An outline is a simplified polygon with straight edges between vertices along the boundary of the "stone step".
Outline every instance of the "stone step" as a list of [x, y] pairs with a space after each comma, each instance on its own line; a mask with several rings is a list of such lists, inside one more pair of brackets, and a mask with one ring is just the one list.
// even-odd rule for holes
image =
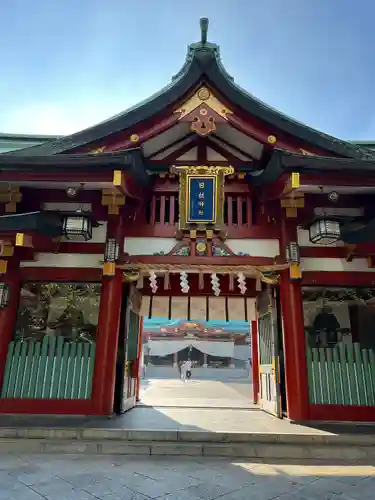
[[217, 456], [256, 458], [280, 458], [330, 460], [361, 460], [370, 461], [375, 459], [375, 435], [312, 433], [301, 434], [259, 433], [239, 433], [174, 430], [138, 430], [91, 428], [19, 428], [0, 428], [0, 453], [63, 453], [74, 454], [78, 453], [97, 454], [156, 455]]

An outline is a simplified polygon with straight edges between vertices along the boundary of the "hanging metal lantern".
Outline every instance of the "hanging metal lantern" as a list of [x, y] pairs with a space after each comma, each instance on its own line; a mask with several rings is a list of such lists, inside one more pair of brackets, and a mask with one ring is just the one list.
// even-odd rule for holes
[[106, 242], [104, 256], [104, 261], [107, 262], [116, 262], [119, 256], [120, 248], [120, 246], [118, 242], [115, 238], [108, 238]]
[[0, 283], [0, 309], [6, 308], [8, 306], [9, 300], [9, 286], [5, 283]]
[[322, 218], [314, 221], [309, 227], [309, 238], [311, 242], [315, 244], [328, 245], [332, 244], [340, 240], [340, 222], [337, 220], [326, 218]]
[[89, 241], [92, 237], [92, 223], [91, 218], [83, 215], [66, 216], [63, 221], [63, 225], [62, 230], [65, 237], [70, 240], [81, 241]]
[[286, 262], [292, 264], [299, 264], [300, 262], [300, 251], [298, 243], [294, 242], [290, 242], [285, 248], [285, 254]]

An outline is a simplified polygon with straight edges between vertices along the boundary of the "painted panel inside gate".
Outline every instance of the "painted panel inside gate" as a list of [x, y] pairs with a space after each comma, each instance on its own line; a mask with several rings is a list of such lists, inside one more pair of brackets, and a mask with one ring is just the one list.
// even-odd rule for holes
[[251, 358], [251, 331], [250, 323], [246, 321], [191, 321], [184, 319], [169, 320], [164, 318], [145, 318], [143, 330], [143, 348], [146, 364], [150, 362], [158, 365], [170, 365], [189, 358], [198, 366], [234, 366], [244, 368], [249, 365]]

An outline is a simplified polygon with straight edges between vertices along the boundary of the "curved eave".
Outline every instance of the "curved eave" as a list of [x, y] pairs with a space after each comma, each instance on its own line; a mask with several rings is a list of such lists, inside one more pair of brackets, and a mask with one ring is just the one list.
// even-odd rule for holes
[[31, 232], [36, 232], [45, 236], [52, 237], [57, 237], [62, 235], [62, 219], [60, 215], [51, 213], [41, 212], [28, 213], [7, 215], [0, 216], [0, 233]]
[[315, 156], [307, 156], [290, 153], [280, 150], [276, 150], [265, 168], [261, 171], [253, 174], [249, 173], [247, 178], [250, 183], [255, 186], [263, 186], [271, 184], [276, 181], [282, 174], [287, 172], [310, 173], [345, 173], [361, 175], [375, 174], [375, 160], [369, 160], [350, 158], [338, 158]]
[[256, 117], [272, 126], [313, 146], [328, 153], [340, 156], [361, 159], [367, 158], [375, 159], [375, 152], [355, 144], [340, 140], [315, 130], [273, 109], [251, 95], [235, 83], [225, 70], [220, 60], [219, 49], [215, 44], [204, 44], [198, 43], [190, 46], [184, 66], [169, 85], [146, 101], [104, 122], [82, 131], [55, 141], [13, 152], [14, 155], [51, 155], [75, 149], [100, 140], [108, 136], [132, 127], [141, 122], [149, 119], [184, 97], [192, 87], [203, 81], [210, 83], [231, 102], [246, 112]]
[[98, 172], [112, 171], [116, 169], [129, 172], [136, 181], [142, 185], [148, 184], [149, 178], [145, 168], [142, 154], [140, 148], [135, 148], [124, 152], [114, 153], [88, 154], [68, 154], [53, 156], [47, 154], [34, 156], [30, 155], [26, 156], [22, 155], [8, 154], [4, 154], [0, 155], [0, 174], [2, 171], [25, 172], [29, 171], [36, 172], [59, 172], [63, 171]]

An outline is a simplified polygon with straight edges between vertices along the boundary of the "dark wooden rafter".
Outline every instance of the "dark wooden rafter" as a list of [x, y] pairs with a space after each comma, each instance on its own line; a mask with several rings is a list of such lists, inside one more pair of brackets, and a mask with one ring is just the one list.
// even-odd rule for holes
[[155, 157], [176, 146], [179, 147], [180, 143], [184, 143], [188, 139], [192, 139], [197, 136], [196, 135], [195, 133], [191, 132], [190, 131], [185, 137], [176, 139], [176, 140], [172, 142], [167, 144], [155, 152], [148, 156], [148, 160], [152, 160], [156, 158]]
[[173, 163], [178, 160], [178, 158], [190, 151], [193, 148], [198, 146], [198, 139], [195, 135], [195, 137], [193, 137], [191, 141], [174, 151], [168, 155], [164, 158], [162, 160], [164, 163], [169, 164]]
[[[113, 152], [131, 148], [135, 146], [139, 146], [146, 141], [147, 141], [166, 131], [178, 122], [177, 116], [172, 113], [165, 118], [161, 118], [149, 127], [146, 123], [134, 129], [129, 129], [123, 132], [121, 136], [126, 136], [126, 139], [123, 137], [107, 147], [104, 151]], [[139, 137], [138, 141], [134, 142], [130, 137], [135, 134]], [[98, 144], [97, 146], [91, 145], [89, 149], [95, 149], [95, 147], [99, 147], [106, 144]]]
[[243, 164], [243, 160], [240, 159], [224, 148], [215, 142], [208, 139], [207, 142], [207, 147], [209, 147], [213, 150], [218, 153], [225, 158], [227, 158], [229, 164], [230, 164], [234, 167], [236, 167], [241, 164]]
[[207, 165], [207, 141], [199, 136], [197, 146], [197, 161], [203, 165]]
[[[164, 167], [168, 166], [168, 162], [167, 161], [163, 159], [164, 160], [153, 160], [148, 162], [149, 167], [155, 166], [156, 168], [160, 167]], [[228, 161], [207, 161], [206, 164], [207, 165], [224, 166], [228, 166]], [[177, 161], [173, 161], [173, 165], [178, 166], [186, 166], [187, 162], [188, 161], [184, 161], [176, 160]], [[197, 160], [193, 161], [188, 160], [190, 161], [187, 163], [191, 166], [198, 166], [203, 164]], [[239, 165], [239, 168], [243, 167], [244, 168], [248, 167], [247, 163], [243, 162], [243, 163]]]
[[[218, 144], [216, 141], [220, 141], [221, 144], [230, 148], [234, 151], [243, 156], [251, 161], [252, 159], [250, 153], [247, 153], [238, 147], [233, 145], [225, 139], [214, 134], [210, 137], [216, 139], [215, 143]], [[238, 158], [240, 162], [246, 161], [243, 159]], [[235, 153], [231, 153], [234, 154], [236, 157]]]
[[276, 137], [276, 144], [278, 148], [293, 152], [300, 152], [300, 147], [284, 139], [282, 134], [276, 130], [274, 130], [271, 132], [266, 130], [260, 125], [256, 125], [252, 124], [249, 120], [245, 120], [238, 115], [233, 113], [234, 114], [228, 115], [228, 122], [234, 127], [241, 132], [255, 139], [264, 144], [269, 144], [269, 137], [272, 135]]

